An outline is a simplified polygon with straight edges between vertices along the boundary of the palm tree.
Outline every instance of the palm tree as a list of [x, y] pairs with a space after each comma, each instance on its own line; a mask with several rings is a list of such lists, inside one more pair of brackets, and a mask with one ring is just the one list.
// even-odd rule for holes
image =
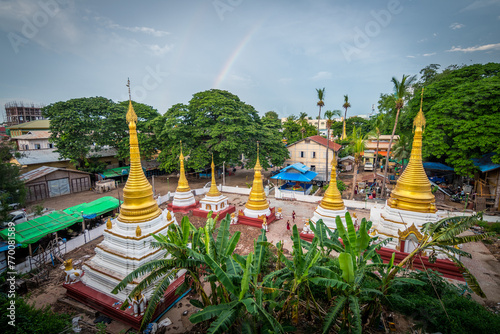
[[354, 156], [354, 167], [353, 182], [350, 197], [352, 200], [354, 196], [354, 191], [357, 181], [357, 174], [359, 165], [361, 161], [361, 154], [365, 151], [366, 138], [366, 134], [364, 137], [361, 133], [361, 129], [357, 129], [354, 126], [353, 131], [350, 139], [350, 143], [348, 147], [350, 154]]
[[401, 134], [398, 141], [394, 146], [394, 150], [393, 152], [396, 159], [396, 160], [400, 160], [402, 161], [403, 169], [404, 171], [404, 161], [405, 159], [409, 159], [411, 155], [412, 141], [410, 137], [409, 136], [405, 134]]
[[382, 188], [382, 197], [385, 197], [386, 193], [386, 181], [391, 150], [392, 143], [397, 126], [399, 116], [400, 112], [404, 105], [404, 100], [408, 93], [408, 88], [416, 81], [416, 76], [403, 75], [402, 80], [398, 81], [394, 76], [391, 80], [394, 85], [394, 90], [396, 98], [396, 110], [397, 110], [393, 129], [388, 147], [387, 152], [386, 160], [384, 168], [384, 176]]
[[[344, 127], [345, 129], [345, 124], [347, 117], [346, 118], [347, 113], [347, 109], [351, 107], [351, 105], [348, 100], [348, 95], [346, 95], [348, 94], [344, 95], [344, 101], [343, 108], [345, 108], [344, 123]], [[347, 138], [343, 138], [341, 139], [345, 139]], [[343, 137], [343, 132], [342, 135]]]
[[377, 139], [377, 144], [375, 157], [374, 166], [374, 177], [376, 177], [377, 165], [378, 161], [379, 147], [379, 140], [381, 133], [381, 129], [384, 124], [384, 114], [380, 114], [376, 117], [374, 125], [375, 134]]
[[327, 129], [327, 144], [326, 159], [325, 182], [328, 182], [328, 178], [329, 170], [328, 166], [329, 158], [329, 150], [330, 134], [330, 130], [333, 123], [332, 117], [336, 116], [340, 116], [340, 110], [336, 110], [332, 111], [331, 110], [327, 110], [324, 115], [327, 119], [326, 123]]
[[320, 134], [319, 130], [319, 126], [321, 117], [321, 109], [324, 105], [324, 100], [323, 102], [325, 88], [321, 88], [323, 89], [316, 89], [319, 102], [318, 100], [317, 104], [319, 107], [318, 125], [318, 135]]

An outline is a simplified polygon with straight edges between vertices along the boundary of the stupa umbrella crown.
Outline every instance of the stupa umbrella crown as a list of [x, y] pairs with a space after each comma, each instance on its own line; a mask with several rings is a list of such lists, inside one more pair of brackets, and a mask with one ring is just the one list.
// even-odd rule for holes
[[154, 199], [153, 193], [151, 185], [145, 176], [142, 168], [138, 140], [136, 125], [137, 120], [137, 116], [133, 108], [131, 100], [129, 99], [128, 111], [126, 115], [126, 120], [129, 126], [130, 146], [130, 172], [125, 186], [123, 192], [123, 204], [121, 205], [120, 214], [117, 219], [122, 222], [133, 223], [148, 221], [158, 217], [162, 212]]
[[344, 210], [345, 208], [343, 200], [342, 200], [340, 191], [338, 190], [336, 176], [336, 168], [337, 162], [335, 154], [332, 163], [331, 176], [329, 185], [320, 204], [320, 206], [326, 209], [331, 210]]
[[431, 185], [424, 170], [422, 162], [422, 137], [426, 122], [422, 108], [423, 98], [423, 88], [420, 109], [414, 120], [414, 136], [412, 149], [409, 163], [398, 181], [387, 202], [389, 207], [402, 210], [426, 213], [435, 213], [437, 210], [435, 204], [435, 198], [431, 191]]
[[190, 191], [190, 188], [187, 180], [185, 175], [184, 160], [184, 156], [182, 150], [182, 141], [180, 142], [181, 146], [181, 150], [179, 158], [180, 162], [180, 175], [178, 183], [178, 187], [176, 188], [176, 192], [186, 192]]
[[207, 192], [207, 196], [212, 197], [219, 197], [221, 194], [218, 189], [216, 185], [215, 178], [215, 166], [213, 160], [213, 156], [212, 154], [211, 173], [211, 186], [208, 193]]
[[262, 176], [261, 172], [262, 168], [260, 164], [259, 157], [259, 147], [257, 143], [257, 159], [256, 164], [254, 168], [254, 178], [252, 188], [247, 203], [245, 204], [245, 208], [256, 211], [263, 210], [268, 210], [269, 206], [264, 190]]

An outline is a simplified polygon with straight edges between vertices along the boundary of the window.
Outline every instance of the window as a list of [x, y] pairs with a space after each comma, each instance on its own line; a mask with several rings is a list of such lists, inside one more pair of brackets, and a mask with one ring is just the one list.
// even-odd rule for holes
[[54, 148], [53, 143], [49, 143], [48, 146], [50, 148]]
[[317, 170], [316, 169], [316, 166], [315, 165], [311, 165], [311, 166], [310, 170], [313, 171]]
[[305, 157], [304, 151], [301, 151], [300, 153], [300, 157], [303, 158]]
[[41, 145], [36, 143], [34, 145], [35, 149], [41, 149]]

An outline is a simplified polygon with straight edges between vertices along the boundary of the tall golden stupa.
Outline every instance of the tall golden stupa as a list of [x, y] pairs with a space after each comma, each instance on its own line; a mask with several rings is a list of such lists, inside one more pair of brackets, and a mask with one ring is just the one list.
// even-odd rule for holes
[[[125, 301], [140, 279], [128, 284], [126, 288], [115, 295], [111, 292], [125, 277], [140, 266], [151, 261], [165, 257], [166, 251], [151, 247], [151, 242], [155, 240], [151, 234], [167, 234], [170, 224], [175, 223], [175, 217], [167, 210], [162, 211], [154, 200], [152, 188], [145, 176], [142, 169], [136, 126], [137, 118], [130, 97], [126, 119], [129, 127], [130, 145], [130, 173], [123, 192], [123, 202], [119, 216], [115, 219], [108, 221], [103, 233], [104, 240], [95, 248], [96, 255], [84, 263], [82, 281], [85, 287], [79, 290], [67, 288], [79, 300], [94, 300], [93, 308], [97, 304], [104, 308], [108, 308], [113, 306], [98, 303], [109, 303], [109, 299], [98, 297], [104, 295], [109, 296], [121, 302]], [[153, 284], [142, 292], [148, 299], [153, 289]]]
[[257, 142], [257, 157], [256, 164], [254, 168], [254, 178], [252, 187], [249, 196], [249, 198], [245, 206], [244, 212], [245, 216], [253, 218], [258, 218], [259, 216], [266, 215], [266, 216], [270, 214], [269, 204], [264, 190], [262, 176], [262, 168], [260, 164], [259, 155], [259, 145]]
[[130, 172], [125, 186], [123, 190], [123, 203], [121, 206], [120, 213], [118, 220], [122, 222], [139, 222], [151, 220], [159, 216], [162, 212], [154, 199], [153, 193], [151, 185], [145, 176], [142, 168], [136, 126], [137, 120], [137, 116], [133, 108], [131, 100], [129, 100], [129, 105], [126, 119], [129, 125], [130, 147]]
[[418, 113], [413, 122], [414, 128], [414, 137], [410, 160], [408, 165], [399, 179], [387, 202], [391, 208], [425, 213], [435, 213], [437, 210], [435, 204], [435, 198], [431, 191], [431, 185], [423, 167], [422, 160], [422, 136], [426, 123], [422, 108], [422, 99], [421, 105]]
[[424, 170], [422, 160], [422, 139], [425, 126], [425, 119], [422, 107], [423, 103], [423, 91], [422, 89], [421, 107], [414, 120], [414, 137], [410, 160], [408, 165], [403, 173], [397, 182], [395, 187], [386, 203], [383, 207], [376, 205], [371, 208], [370, 219], [373, 223], [372, 229], [374, 234], [379, 236], [381, 240], [392, 238], [386, 247], [395, 249], [410, 253], [422, 238], [420, 229], [424, 223], [437, 221], [439, 219], [435, 203], [435, 198], [431, 191], [431, 185]]
[[320, 203], [315, 210], [311, 221], [315, 224], [320, 218], [330, 229], [335, 229], [336, 225], [335, 220], [338, 215], [345, 224], [345, 214], [347, 210], [341, 197], [341, 194], [337, 186], [336, 172], [337, 160], [335, 154], [332, 161], [331, 175], [329, 185], [327, 190], [325, 193], [323, 198]]

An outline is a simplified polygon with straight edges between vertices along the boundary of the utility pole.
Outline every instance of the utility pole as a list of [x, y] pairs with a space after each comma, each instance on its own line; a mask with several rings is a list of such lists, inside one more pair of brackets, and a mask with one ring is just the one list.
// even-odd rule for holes
[[225, 160], [223, 163], [223, 186], [225, 186]]

